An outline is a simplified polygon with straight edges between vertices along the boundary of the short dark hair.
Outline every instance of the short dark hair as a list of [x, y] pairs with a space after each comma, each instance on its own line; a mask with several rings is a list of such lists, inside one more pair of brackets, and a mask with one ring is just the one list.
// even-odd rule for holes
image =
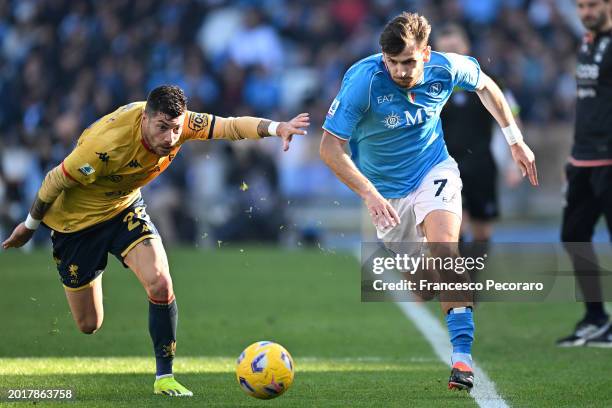
[[389, 55], [399, 55], [404, 49], [408, 40], [413, 40], [419, 45], [423, 45], [427, 44], [431, 30], [431, 26], [426, 18], [416, 13], [403, 12], [388, 23], [384, 28], [380, 36], [379, 43], [383, 52]]
[[186, 97], [183, 91], [180, 87], [171, 85], [162, 85], [152, 90], [148, 95], [145, 109], [148, 115], [154, 114], [160, 112], [169, 116], [172, 118], [176, 118], [185, 112], [187, 103]]

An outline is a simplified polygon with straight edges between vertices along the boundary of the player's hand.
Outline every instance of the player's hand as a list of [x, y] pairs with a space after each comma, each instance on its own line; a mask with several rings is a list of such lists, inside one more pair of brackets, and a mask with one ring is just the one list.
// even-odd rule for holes
[[300, 135], [305, 135], [308, 133], [303, 129], [310, 125], [309, 113], [301, 113], [295, 117], [287, 122], [281, 122], [277, 128], [276, 133], [283, 141], [283, 151], [287, 151], [289, 149], [289, 145], [292, 139], [293, 135], [297, 134]]
[[378, 228], [383, 230], [385, 229], [392, 228], [401, 223], [400, 218], [396, 211], [386, 199], [380, 195], [377, 191], [373, 191], [366, 194], [364, 201], [372, 220], [373, 224]]
[[27, 243], [32, 237], [35, 231], [27, 228], [23, 222], [16, 227], [9, 238], [2, 243], [3, 249], [13, 248], [17, 248], [21, 247]]
[[512, 157], [519, 167], [521, 171], [523, 177], [528, 176], [530, 183], [534, 186], [539, 185], [538, 181], [536, 164], [535, 163], [535, 157], [533, 153], [529, 147], [523, 142], [525, 141], [521, 141], [512, 145], [511, 144], [511, 149]]

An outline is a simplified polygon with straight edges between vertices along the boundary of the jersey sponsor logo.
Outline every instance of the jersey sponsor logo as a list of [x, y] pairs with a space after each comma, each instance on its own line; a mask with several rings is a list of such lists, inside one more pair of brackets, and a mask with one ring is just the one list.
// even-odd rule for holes
[[436, 96], [438, 96], [442, 91], [442, 83], [440, 82], [435, 82], [431, 84], [430, 83], [428, 90], [428, 94], [435, 97]]
[[382, 95], [377, 97], [377, 103], [380, 104], [393, 101], [394, 94], [389, 94], [387, 95]]
[[576, 75], [578, 79], [598, 80], [599, 76], [599, 66], [596, 64], [578, 64], [577, 66]]
[[581, 87], [577, 89], [577, 99], [593, 98], [597, 96], [597, 91], [593, 88], [585, 88]]
[[198, 132], [206, 128], [208, 124], [208, 118], [206, 114], [202, 113], [190, 113], [188, 123], [188, 128], [193, 131]]
[[118, 183], [122, 181], [123, 177], [124, 176], [118, 175], [111, 175], [107, 177], [111, 182]]
[[335, 98], [332, 103], [328, 111], [328, 116], [333, 117], [335, 114], [339, 106], [340, 102], [339, 100]]
[[138, 161], [134, 159], [129, 162], [127, 166], [133, 168], [142, 168], [142, 166]]
[[401, 125], [401, 119], [399, 115], [394, 112], [393, 112], [388, 115], [385, 118], [382, 122], [388, 129], [394, 129]]
[[408, 126], [412, 126], [416, 125], [421, 124], [425, 121], [431, 119], [435, 114], [435, 108], [418, 108], [413, 116], [409, 111], [404, 111], [406, 120]]
[[106, 163], [108, 162], [110, 158], [107, 153], [108, 152], [96, 152], [96, 153], [101, 161], [104, 163]]
[[88, 176], [94, 173], [95, 171], [95, 169], [88, 163], [86, 163], [77, 170], [85, 176]]

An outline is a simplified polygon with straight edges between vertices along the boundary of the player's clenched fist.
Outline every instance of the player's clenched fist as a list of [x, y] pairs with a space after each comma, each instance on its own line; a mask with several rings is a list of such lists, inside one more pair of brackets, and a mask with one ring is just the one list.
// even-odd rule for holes
[[25, 227], [23, 222], [16, 227], [9, 238], [2, 243], [3, 249], [13, 248], [18, 248], [24, 245], [33, 237], [34, 231]]

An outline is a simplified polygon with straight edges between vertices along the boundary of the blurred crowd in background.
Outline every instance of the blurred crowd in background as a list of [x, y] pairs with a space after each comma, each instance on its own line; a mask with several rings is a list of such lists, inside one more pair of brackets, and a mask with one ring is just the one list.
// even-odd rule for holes
[[[311, 112], [312, 124], [308, 136], [295, 140], [288, 153], [281, 154], [279, 141], [271, 139], [259, 143], [222, 141], [193, 143], [182, 151], [168, 171], [144, 192], [150, 211], [167, 242], [194, 242], [207, 237], [218, 242], [249, 239], [276, 241], [295, 223], [296, 213], [313, 225], [302, 222], [300, 234], [307, 241], [325, 217], [307, 216], [309, 205], [341, 211], [359, 200], [333, 176], [318, 158], [320, 126], [346, 69], [356, 61], [379, 50], [378, 36], [385, 23], [403, 10], [418, 11], [431, 20], [434, 37], [438, 25], [456, 21], [468, 30], [474, 52], [484, 71], [501, 80], [513, 92], [521, 108], [521, 119], [526, 125], [539, 128], [561, 124], [566, 133], [554, 136], [569, 140], [574, 104], [574, 55], [582, 33], [572, 0], [340, 0], [303, 2], [276, 0], [227, 1], [137, 0], [0, 0], [0, 237], [24, 217], [45, 173], [59, 163], [71, 150], [82, 130], [101, 116], [130, 101], [143, 100], [153, 87], [166, 83], [177, 84], [187, 92], [190, 110], [208, 112], [223, 116], [255, 115], [284, 121], [300, 112]], [[303, 211], [292, 213], [292, 204]]]

